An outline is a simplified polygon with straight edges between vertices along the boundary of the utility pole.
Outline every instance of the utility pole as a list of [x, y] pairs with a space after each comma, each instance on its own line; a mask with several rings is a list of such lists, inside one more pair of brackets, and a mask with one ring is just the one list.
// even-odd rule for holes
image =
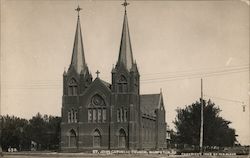
[[2, 134], [3, 130], [2, 132], [3, 127], [3, 123], [4, 119], [2, 115], [0, 113], [0, 158], [3, 157], [2, 144], [3, 144], [2, 141]]
[[202, 156], [203, 154], [203, 128], [204, 122], [203, 118], [204, 120], [203, 111], [203, 80], [201, 77], [201, 100], [200, 98], [201, 102], [201, 119], [200, 134], [200, 152]]

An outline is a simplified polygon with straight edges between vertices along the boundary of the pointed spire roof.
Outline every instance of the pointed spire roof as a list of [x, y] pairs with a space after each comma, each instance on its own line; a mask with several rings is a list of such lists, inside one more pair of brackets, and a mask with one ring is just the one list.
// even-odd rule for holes
[[122, 34], [121, 38], [120, 49], [118, 61], [118, 65], [122, 64], [130, 71], [131, 67], [132, 69], [133, 61], [133, 57], [131, 44], [129, 30], [127, 14], [126, 9], [125, 11], [123, 25]]
[[[83, 45], [81, 29], [79, 14], [78, 14], [77, 24], [75, 36], [73, 48], [73, 51], [71, 61], [70, 67], [74, 67], [77, 72], [78, 73], [79, 73], [80, 75], [81, 71], [85, 72], [87, 66], [85, 60]], [[79, 13], [79, 11], [77, 12]]]

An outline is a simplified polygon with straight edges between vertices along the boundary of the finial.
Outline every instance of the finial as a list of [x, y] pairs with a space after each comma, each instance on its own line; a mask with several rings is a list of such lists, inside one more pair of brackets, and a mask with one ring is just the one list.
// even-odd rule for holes
[[99, 75], [100, 73], [98, 69], [96, 72], [97, 76], [98, 79], [99, 77]]
[[64, 67], [64, 73], [62, 74], [66, 75], [66, 67]]
[[162, 88], [160, 88], [160, 93], [162, 93]]
[[125, 0], [123, 4], [121, 5], [123, 5], [125, 9], [125, 14], [126, 12], [126, 7], [130, 4], [126, 1], [128, 0]]
[[79, 16], [79, 12], [83, 9], [79, 7], [81, 6], [77, 5], [79, 6], [75, 9], [78, 13], [78, 18]]

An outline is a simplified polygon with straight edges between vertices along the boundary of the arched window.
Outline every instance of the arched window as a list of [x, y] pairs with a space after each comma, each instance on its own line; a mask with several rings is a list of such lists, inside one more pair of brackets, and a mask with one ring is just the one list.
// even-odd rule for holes
[[128, 85], [126, 77], [123, 75], [121, 75], [118, 81], [118, 92], [122, 92], [121, 93], [129, 91], [128, 90]]
[[78, 121], [78, 114], [76, 110], [74, 112], [75, 117], [74, 118], [74, 122], [77, 123]]
[[88, 121], [91, 122], [92, 122], [92, 109], [88, 109]]
[[73, 78], [72, 78], [69, 83], [68, 91], [68, 95], [71, 96], [73, 96], [77, 95], [77, 83], [75, 79]]
[[125, 108], [120, 108], [118, 109], [117, 110], [117, 122], [127, 122], [128, 114], [127, 109]]
[[101, 122], [102, 120], [102, 116], [101, 118], [102, 114], [100, 113], [102, 113], [101, 109], [99, 109], [97, 110], [98, 122]]
[[69, 133], [68, 141], [69, 143], [69, 147], [76, 147], [77, 145], [76, 137], [76, 133], [72, 128]]
[[72, 110], [71, 108], [71, 121], [69, 122], [74, 122], [74, 116], [75, 118], [74, 112], [73, 108]]
[[100, 131], [96, 129], [93, 134], [93, 147], [100, 147], [101, 145], [101, 136]]
[[72, 112], [68, 111], [68, 123], [72, 122], [71, 121], [71, 113]]
[[77, 123], [78, 121], [78, 115], [77, 110], [71, 109], [68, 111], [68, 123]]
[[101, 95], [97, 94], [96, 94], [91, 98], [88, 111], [88, 122], [90, 123], [94, 123], [92, 122], [96, 123], [99, 122], [97, 123], [102, 123], [106, 121], [106, 105], [105, 101]]
[[128, 118], [127, 114], [127, 110], [125, 109], [124, 109], [124, 122], [127, 122], [127, 116]]
[[126, 142], [126, 134], [124, 130], [125, 129], [120, 129], [119, 134], [118, 142], [118, 146], [121, 148], [126, 148], [127, 144], [126, 146], [127, 143]]
[[123, 110], [124, 109], [120, 108], [120, 122], [123, 122]]
[[106, 122], [106, 118], [107, 120], [106, 115], [106, 109], [102, 109], [102, 116], [103, 122]]
[[91, 105], [94, 106], [105, 106], [105, 102], [103, 98], [98, 94], [97, 94], [93, 96], [91, 100]]
[[117, 112], [117, 122], [120, 122], [120, 115], [121, 117], [120, 113], [120, 109], [118, 109]]
[[95, 116], [97, 116], [96, 113], [96, 109], [93, 109], [93, 121], [96, 122], [97, 121], [97, 117]]

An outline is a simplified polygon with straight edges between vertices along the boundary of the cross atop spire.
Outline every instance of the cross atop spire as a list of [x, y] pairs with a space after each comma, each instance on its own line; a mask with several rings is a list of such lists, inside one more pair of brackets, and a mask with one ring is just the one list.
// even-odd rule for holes
[[79, 6], [75, 9], [78, 13], [78, 18], [79, 16], [79, 12], [83, 9], [79, 7], [81, 6], [77, 5]]
[[125, 0], [123, 4], [122, 5], [124, 6], [125, 10], [126, 13], [126, 7], [130, 4]]
[[100, 71], [98, 70], [96, 71], [97, 77], [98, 79], [99, 77]]

